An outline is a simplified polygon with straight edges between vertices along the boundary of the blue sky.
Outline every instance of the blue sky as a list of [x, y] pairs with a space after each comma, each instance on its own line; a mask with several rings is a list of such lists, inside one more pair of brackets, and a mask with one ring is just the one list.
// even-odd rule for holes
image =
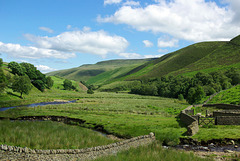
[[165, 54], [187, 46], [197, 42], [208, 41], [221, 41], [228, 40], [240, 34], [240, 0], [150, 0], [146, 1], [140, 0], [54, 0], [0, 0], [0, 56], [6, 62], [14, 61], [21, 62], [28, 62], [33, 64], [44, 73], [56, 70], [70, 68], [79, 66], [83, 64], [92, 64], [101, 61], [113, 59], [135, 59], [155, 57], [159, 57]]

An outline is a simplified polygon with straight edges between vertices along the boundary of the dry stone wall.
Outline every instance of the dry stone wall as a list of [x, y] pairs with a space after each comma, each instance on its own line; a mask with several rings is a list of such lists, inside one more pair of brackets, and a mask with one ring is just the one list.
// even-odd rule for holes
[[194, 107], [192, 106], [190, 106], [185, 109], [186, 110], [181, 111], [180, 116], [180, 118], [181, 122], [182, 122], [187, 125], [187, 135], [191, 135], [190, 136], [194, 135], [199, 131], [198, 120], [188, 114], [188, 113], [192, 113], [193, 112], [189, 112], [190, 108]]
[[233, 110], [240, 110], [240, 105], [225, 104], [204, 104], [203, 107], [215, 107], [220, 109]]
[[240, 125], [240, 116], [217, 116], [215, 120], [216, 125]]
[[[58, 161], [65, 160], [86, 160], [95, 159], [98, 157], [112, 154], [116, 154], [118, 152], [132, 148], [134, 148], [145, 145], [149, 145], [155, 141], [155, 136], [152, 132], [148, 135], [140, 136], [107, 145], [100, 146], [82, 149], [54, 149], [46, 150], [36, 149], [32, 149], [25, 147], [24, 148], [15, 146], [4, 145], [0, 145], [0, 160], [54, 160]], [[21, 117], [13, 119], [9, 118], [0, 118], [0, 119], [21, 120], [48, 120], [69, 123], [77, 123], [77, 124], [86, 122], [84, 120], [65, 117], [59, 116], [27, 116], [25, 117]]]

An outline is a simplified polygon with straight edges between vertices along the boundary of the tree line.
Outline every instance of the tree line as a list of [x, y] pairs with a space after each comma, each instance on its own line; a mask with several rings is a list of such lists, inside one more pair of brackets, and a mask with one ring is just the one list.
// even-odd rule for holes
[[159, 96], [163, 97], [185, 99], [191, 104], [200, 103], [202, 99], [206, 96], [208, 96], [220, 91], [231, 87], [240, 83], [240, 72], [236, 68], [232, 68], [224, 72], [220, 71], [216, 71], [208, 74], [208, 73], [199, 72], [192, 77], [192, 78], [184, 76], [166, 76], [159, 78], [142, 80], [140, 84], [132, 87], [130, 93], [144, 95], [148, 95]]
[[28, 94], [32, 87], [32, 85], [36, 87], [39, 90], [43, 92], [46, 88], [49, 89], [53, 86], [54, 81], [50, 77], [46, 77], [46, 75], [42, 73], [32, 64], [24, 62], [22, 63], [18, 63], [13, 61], [9, 63], [8, 63], [7, 67], [11, 70], [9, 71], [15, 76], [13, 76], [9, 73], [5, 75], [2, 68], [3, 62], [2, 58], [1, 60], [0, 58], [0, 82], [1, 88], [0, 86], [1, 93], [6, 87], [11, 88], [14, 92], [18, 92], [21, 94], [21, 98], [22, 98], [22, 94]]

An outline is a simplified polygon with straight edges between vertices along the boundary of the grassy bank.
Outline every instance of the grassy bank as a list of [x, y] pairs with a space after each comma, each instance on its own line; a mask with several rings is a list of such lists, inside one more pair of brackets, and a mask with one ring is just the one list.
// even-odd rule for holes
[[97, 125], [103, 126], [105, 130], [118, 136], [122, 136], [128, 138], [136, 136], [149, 134], [151, 132], [156, 133], [157, 139], [172, 144], [178, 143], [178, 138], [186, 131], [186, 127], [181, 127], [178, 122], [176, 116], [181, 110], [187, 106], [184, 102], [178, 102], [178, 100], [172, 99], [148, 96], [144, 96], [115, 93], [99, 93], [101, 92], [91, 95], [78, 93], [79, 100], [75, 103], [70, 104], [41, 106], [33, 108], [25, 108], [21, 107], [5, 111], [0, 113], [0, 117], [16, 117], [23, 116], [48, 115], [65, 116], [82, 119], [87, 121], [81, 126], [93, 128]]
[[98, 161], [110, 161], [108, 160], [117, 161], [129, 160], [134, 161], [180, 161], [207, 161], [214, 160], [211, 158], [201, 158], [196, 156], [195, 157], [193, 153], [187, 153], [182, 151], [163, 149], [161, 145], [157, 143], [154, 143], [148, 146], [144, 146], [134, 149], [133, 148], [127, 151], [121, 152], [111, 156], [99, 158], [100, 159], [95, 159]]
[[5, 121], [0, 121], [0, 144], [4, 144], [23, 147], [28, 147], [34, 149], [78, 149], [97, 146], [101, 145], [105, 145], [115, 142], [109, 139], [94, 131], [84, 128], [77, 126], [69, 126], [62, 123], [53, 122], [47, 121], [42, 122], [34, 121], [35, 122], [27, 121], [7, 121], [3, 120]]

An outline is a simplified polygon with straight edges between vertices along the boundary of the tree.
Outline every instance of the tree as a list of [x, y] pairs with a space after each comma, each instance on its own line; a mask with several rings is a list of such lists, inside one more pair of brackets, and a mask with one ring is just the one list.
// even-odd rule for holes
[[194, 103], [201, 103], [199, 102], [203, 99], [201, 98], [204, 98], [206, 95], [204, 91], [203, 86], [202, 88], [199, 84], [196, 89], [194, 100]]
[[0, 59], [0, 67], [2, 67], [3, 63], [3, 61], [1, 57]]
[[6, 76], [5, 76], [3, 71], [1, 67], [0, 68], [0, 92], [2, 93], [7, 86], [7, 80]]
[[87, 92], [89, 94], [94, 94], [94, 91], [92, 89], [88, 89]]
[[64, 89], [67, 90], [71, 90], [72, 88], [72, 82], [70, 80], [66, 79], [65, 79], [63, 83]]
[[21, 65], [16, 62], [13, 61], [8, 64], [8, 68], [10, 68], [11, 69], [13, 74], [15, 75], [16, 74], [20, 76], [26, 75], [25, 74], [25, 70]]
[[46, 79], [46, 84], [48, 89], [49, 89], [53, 86], [54, 82], [49, 75]]
[[196, 91], [194, 87], [191, 87], [188, 92], [187, 100], [189, 104], [193, 104], [195, 101], [195, 95]]
[[14, 76], [14, 80], [12, 86], [13, 91], [15, 92], [19, 92], [21, 94], [20, 97], [23, 98], [23, 93], [25, 94], [29, 94], [30, 91], [32, 87], [31, 81], [28, 76], [24, 75], [26, 76]]

